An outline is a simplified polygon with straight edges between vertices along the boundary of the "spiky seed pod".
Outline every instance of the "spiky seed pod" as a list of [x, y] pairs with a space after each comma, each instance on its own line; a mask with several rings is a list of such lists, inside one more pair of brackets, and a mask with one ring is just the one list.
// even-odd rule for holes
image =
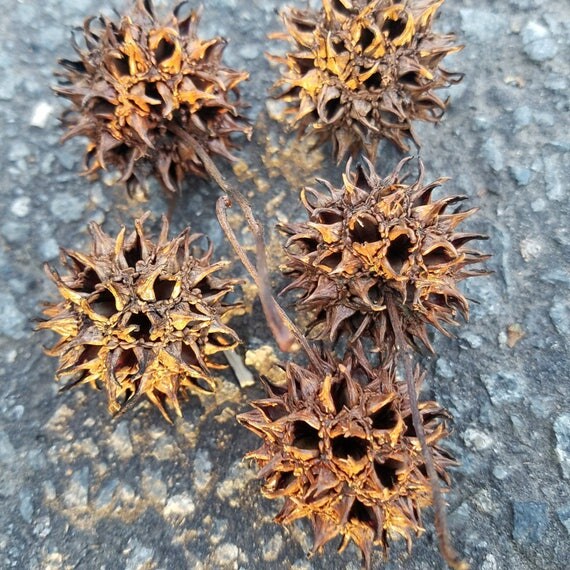
[[468, 302], [458, 288], [458, 283], [469, 277], [485, 274], [484, 270], [468, 270], [468, 266], [481, 262], [489, 257], [471, 249], [469, 241], [486, 238], [478, 233], [460, 233], [455, 230], [459, 224], [474, 213], [476, 209], [448, 213], [447, 208], [464, 200], [465, 196], [451, 196], [432, 201], [432, 191], [447, 180], [442, 178], [428, 185], [423, 185], [423, 164], [416, 182], [406, 183], [407, 175], [401, 175], [401, 169], [411, 159], [403, 159], [393, 173], [382, 180], [369, 162], [353, 171], [349, 160], [342, 189], [333, 188], [327, 181], [320, 181], [327, 189], [328, 195], [306, 187], [301, 193], [301, 199], [309, 215], [309, 222], [281, 224], [280, 228], [290, 236], [286, 244], [287, 260], [283, 270], [294, 279], [285, 290], [300, 289], [303, 293], [297, 303], [299, 310], [313, 311], [313, 319], [310, 326], [317, 338], [335, 341], [341, 332], [348, 332], [354, 341], [364, 335], [372, 338], [379, 349], [392, 353], [395, 345], [394, 330], [386, 307], [388, 302], [396, 303], [403, 331], [412, 345], [418, 345], [418, 340], [431, 350], [426, 328], [429, 323], [447, 335], [444, 325], [455, 324], [458, 313], [468, 318]]
[[[421, 509], [431, 504], [431, 489], [420, 447], [413, 425], [405, 383], [396, 382], [392, 371], [385, 369], [374, 370], [349, 354], [341, 363], [330, 353], [325, 353], [319, 366], [312, 364], [305, 368], [290, 362], [286, 369], [287, 387], [268, 386], [269, 397], [252, 403], [253, 410], [238, 417], [239, 422], [264, 440], [261, 447], [247, 455], [260, 466], [259, 477], [264, 480], [262, 491], [267, 498], [283, 498], [285, 502], [276, 520], [284, 525], [306, 516], [314, 528], [313, 552], [317, 552], [334, 537], [342, 536], [340, 551], [352, 540], [361, 549], [368, 567], [373, 543], [386, 550], [391, 540], [401, 536], [411, 545], [412, 536], [422, 532]], [[434, 401], [420, 403], [420, 413], [438, 474], [445, 484], [450, 485], [446, 468], [456, 462], [437, 443], [447, 435], [445, 423], [447, 413]], [[416, 380], [420, 386], [422, 377], [417, 373]]]
[[436, 34], [432, 29], [433, 18], [444, 0], [414, 0], [398, 3], [393, 0], [323, 0], [323, 9], [319, 12], [308, 9], [285, 8], [281, 14], [288, 34], [275, 34], [280, 39], [288, 39], [295, 48], [284, 57], [273, 57], [275, 61], [286, 65], [286, 71], [275, 87], [278, 98], [288, 102], [292, 125], [302, 134], [313, 130], [322, 141], [332, 140], [334, 154], [339, 162], [348, 153], [354, 155], [364, 150], [372, 160], [375, 156], [380, 139], [388, 139], [401, 149], [408, 150], [407, 137], [417, 142], [412, 125], [415, 120], [439, 122], [448, 104], [435, 94], [435, 90], [460, 81], [463, 75], [446, 71], [440, 64], [445, 56], [460, 50], [453, 35]]
[[59, 73], [60, 85], [55, 88], [56, 93], [70, 100], [73, 108], [64, 115], [64, 124], [69, 128], [63, 139], [81, 135], [89, 139], [83, 167], [87, 175], [95, 174], [102, 168], [113, 167], [122, 175], [122, 179], [131, 193], [138, 187], [144, 188], [149, 174], [155, 175], [168, 192], [178, 192], [186, 173], [207, 177], [203, 163], [195, 152], [195, 146], [200, 145], [211, 155], [219, 155], [231, 161], [231, 133], [244, 133], [250, 136], [251, 129], [241, 113], [238, 84], [248, 78], [248, 74], [223, 66], [221, 62], [226, 42], [221, 36], [208, 40], [201, 40], [196, 33], [201, 13], [187, 10], [184, 2], [178, 4], [171, 15], [162, 22], [156, 18], [151, 0], [137, 0], [128, 14], [117, 21], [104, 17], [86, 19], [83, 30], [85, 48], [73, 42], [79, 60], [59, 60], [64, 70]]
[[214, 357], [217, 353], [231, 349], [239, 342], [236, 333], [224, 323], [241, 305], [224, 302], [225, 298], [240, 281], [215, 276], [228, 262], [212, 263], [213, 247], [208, 241], [206, 248], [200, 247], [201, 234], [191, 234], [188, 228], [169, 242], [167, 220], [163, 219], [162, 229], [156, 244], [144, 235], [143, 224], [148, 214], [135, 222], [135, 230], [127, 238], [124, 226], [114, 240], [96, 224], [91, 224], [92, 250], [89, 255], [62, 249], [62, 261], [68, 272], [64, 277], [46, 265], [47, 274], [56, 284], [64, 301], [48, 305], [44, 312], [47, 319], [38, 327], [56, 332], [62, 337], [46, 354], [59, 358], [58, 379], [66, 378], [65, 388], [87, 383], [106, 391], [110, 414], [117, 414], [131, 407], [142, 396], [146, 396], [170, 422], [164, 403], [181, 416], [179, 397], [192, 393], [210, 393], [217, 387], [211, 371], [225, 367]]

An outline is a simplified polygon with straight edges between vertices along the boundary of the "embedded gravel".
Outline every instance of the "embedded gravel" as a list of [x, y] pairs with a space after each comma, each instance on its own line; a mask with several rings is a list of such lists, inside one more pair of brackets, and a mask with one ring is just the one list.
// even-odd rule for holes
[[[279, 506], [261, 497], [253, 468], [240, 459], [257, 444], [256, 438], [234, 423], [234, 413], [247, 409], [246, 400], [261, 395], [260, 385], [240, 390], [230, 371], [223, 376], [221, 394], [214, 400], [191, 399], [184, 407], [184, 419], [169, 427], [157, 411], [145, 404], [117, 422], [108, 418], [102, 395], [84, 388], [59, 396], [53, 379], [56, 363], [41, 352], [52, 339], [32, 332], [43, 301], [57, 298], [42, 270], [43, 262], [57, 263], [58, 246], [80, 249], [87, 245], [86, 223], [94, 219], [113, 232], [146, 209], [152, 209], [154, 229], [167, 203], [155, 187], [148, 203], [133, 202], [112, 185], [112, 176], [93, 183], [79, 177], [82, 141], [60, 145], [58, 117], [66, 104], [50, 92], [56, 57], [70, 57], [69, 30], [111, 2], [47, 0], [0, 1], [0, 131], [4, 150], [0, 155], [0, 277], [0, 567], [24, 569], [243, 569], [288, 568], [299, 570], [339, 568], [358, 569], [361, 563], [353, 546], [339, 556], [331, 544], [322, 556], [307, 560], [310, 541], [309, 525], [300, 522], [285, 530], [271, 522]], [[471, 321], [461, 326], [455, 339], [435, 338], [438, 357], [424, 360], [430, 374], [424, 393], [448, 407], [456, 418], [448, 447], [460, 460], [448, 498], [450, 524], [457, 549], [479, 570], [567, 569], [570, 558], [570, 429], [569, 396], [570, 249], [569, 216], [570, 145], [569, 132], [570, 3], [541, 0], [448, 0], [440, 10], [438, 29], [457, 33], [466, 50], [449, 59], [448, 67], [466, 72], [464, 81], [450, 90], [452, 101], [443, 124], [418, 126], [428, 177], [451, 176], [447, 191], [466, 195], [481, 210], [468, 224], [491, 237], [483, 246], [491, 254], [491, 276], [465, 283], [472, 305]], [[275, 109], [265, 103], [267, 90], [278, 73], [264, 58], [267, 32], [279, 30], [278, 0], [209, 0], [201, 29], [203, 37], [220, 34], [230, 39], [225, 62], [252, 74], [242, 93], [251, 106], [248, 112], [259, 133], [238, 155], [267, 182], [259, 184], [253, 201], [271, 229], [278, 216], [301, 216], [290, 174], [266, 158], [291, 144], [279, 125], [266, 116]], [[189, 181], [172, 222], [177, 231], [188, 223], [211, 236], [221, 256], [232, 257], [213, 216], [217, 189], [204, 181]], [[411, 556], [397, 543], [387, 563], [375, 553], [374, 568], [443, 569], [429, 513], [424, 536], [416, 540]], [[269, 337], [257, 305], [238, 327], [249, 348], [261, 347]], [[325, 150], [325, 159], [295, 174], [303, 182], [322, 175], [338, 183], [341, 177]], [[401, 157], [394, 149], [382, 147], [377, 169], [386, 174]]]

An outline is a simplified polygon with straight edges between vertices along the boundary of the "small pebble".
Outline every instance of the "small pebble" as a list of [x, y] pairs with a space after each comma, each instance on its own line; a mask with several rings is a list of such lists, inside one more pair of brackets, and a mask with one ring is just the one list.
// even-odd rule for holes
[[11, 464], [15, 461], [16, 457], [16, 453], [14, 448], [8, 436], [4, 431], [0, 430], [0, 463]]
[[20, 500], [19, 509], [21, 515], [25, 522], [29, 524], [32, 522], [33, 518], [34, 508], [32, 502], [32, 497], [31, 493], [27, 490], [22, 490], [19, 496]]
[[519, 130], [524, 128], [531, 124], [533, 117], [532, 111], [528, 106], [524, 106], [524, 105], [519, 107], [514, 111], [513, 116], [515, 124], [516, 129]]
[[114, 495], [119, 483], [117, 479], [111, 479], [103, 484], [95, 501], [94, 506], [96, 510], [101, 510], [111, 505]]
[[262, 50], [259, 45], [253, 44], [249, 44], [242, 47], [239, 51], [240, 57], [246, 60], [254, 60], [260, 56]]
[[57, 193], [51, 201], [49, 207], [52, 214], [58, 219], [67, 223], [80, 220], [82, 219], [85, 206], [85, 197], [73, 195], [68, 193]]
[[481, 566], [481, 570], [498, 570], [498, 565], [496, 559], [493, 555], [494, 554], [487, 554]]
[[463, 434], [463, 438], [466, 444], [470, 447], [479, 451], [487, 449], [493, 445], [493, 441], [492, 437], [485, 433], [481, 431], [477, 430], [473, 428], [467, 428]]
[[529, 543], [537, 543], [541, 541], [546, 531], [549, 521], [548, 509], [546, 503], [533, 501], [524, 502], [522, 501], [514, 501], [513, 506], [513, 513], [514, 517], [513, 524], [513, 539], [520, 544], [526, 545]]
[[272, 538], [266, 544], [263, 550], [263, 554], [262, 555], [264, 560], [269, 562], [277, 560], [282, 548], [283, 544], [283, 538], [281, 532], [276, 532]]
[[566, 340], [570, 337], [570, 303], [565, 300], [559, 300], [554, 302], [549, 312], [549, 315], [558, 333]]
[[41, 101], [34, 107], [30, 121], [30, 125], [39, 128], [44, 129], [50, 116], [54, 109], [52, 105], [44, 101]]
[[509, 472], [505, 467], [501, 466], [495, 466], [492, 471], [493, 475], [496, 479], [501, 480], [501, 481], [505, 479], [509, 476]]
[[552, 59], [557, 54], [558, 48], [556, 42], [552, 37], [548, 29], [535, 21], [530, 21], [523, 29], [521, 34], [525, 53], [532, 61], [538, 63]]
[[168, 491], [167, 485], [162, 479], [160, 473], [147, 468], [143, 471], [141, 483], [141, 489], [145, 496], [150, 500], [161, 505], [166, 504]]
[[63, 499], [66, 506], [70, 508], [87, 506], [88, 502], [89, 467], [86, 466], [73, 472], [69, 480], [66, 492], [64, 494]]
[[111, 446], [119, 458], [125, 460], [131, 458], [133, 455], [133, 448], [129, 432], [128, 426], [126, 422], [121, 422], [114, 431], [109, 440]]
[[554, 425], [554, 430], [556, 438], [556, 451], [564, 479], [570, 479], [570, 413], [565, 413], [556, 418]]
[[210, 459], [208, 451], [204, 450], [200, 450], [196, 452], [194, 459], [193, 473], [194, 479], [194, 485], [199, 492], [202, 492], [206, 490], [210, 482], [212, 475], [212, 463]]
[[537, 198], [531, 202], [531, 209], [535, 212], [542, 212], [546, 209], [547, 205], [547, 202], [542, 198]]
[[442, 357], [438, 357], [436, 365], [436, 376], [449, 380], [454, 378], [455, 373], [450, 362]]
[[497, 143], [494, 139], [490, 138], [485, 141], [482, 147], [483, 155], [487, 163], [491, 168], [495, 172], [500, 172], [504, 167], [504, 162], [503, 155]]
[[27, 196], [23, 196], [15, 199], [12, 203], [10, 209], [11, 213], [18, 217], [23, 218], [29, 214], [30, 210], [31, 199]]
[[24, 328], [27, 324], [26, 316], [18, 309], [15, 298], [10, 293], [6, 292], [0, 292], [0, 334], [1, 334], [13, 339], [21, 339], [26, 336]]
[[522, 187], [527, 186], [530, 181], [531, 177], [531, 170], [524, 167], [513, 166], [509, 168], [513, 178], [517, 183], [517, 185]]
[[239, 548], [234, 544], [228, 543], [224, 543], [217, 547], [213, 555], [215, 563], [221, 566], [226, 566], [231, 564], [237, 562], [239, 554]]
[[520, 251], [523, 259], [527, 262], [539, 257], [542, 251], [543, 247], [541, 242], [536, 239], [528, 238], [521, 241], [520, 246]]
[[55, 239], [51, 238], [47, 238], [41, 242], [39, 248], [39, 252], [43, 261], [50, 261], [58, 257], [60, 251], [59, 246]]
[[133, 551], [132, 555], [128, 558], [125, 566], [125, 570], [147, 570], [156, 566], [152, 564], [154, 556], [154, 549], [148, 548], [139, 544], [137, 544]]
[[46, 502], [50, 502], [55, 500], [57, 496], [55, 486], [53, 482], [48, 480], [49, 481], [44, 481], [43, 486], [43, 492], [44, 498]]
[[192, 515], [195, 510], [195, 505], [191, 496], [187, 493], [180, 493], [169, 498], [163, 510], [163, 516], [166, 518], [183, 518]]
[[521, 400], [522, 398], [526, 383], [523, 377], [509, 372], [498, 372], [491, 374], [480, 374], [481, 379], [486, 388], [493, 405], [499, 406]]

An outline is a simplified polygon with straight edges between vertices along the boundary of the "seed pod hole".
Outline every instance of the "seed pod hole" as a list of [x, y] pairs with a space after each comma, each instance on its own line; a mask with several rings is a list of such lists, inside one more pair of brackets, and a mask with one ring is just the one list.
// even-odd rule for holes
[[92, 310], [97, 314], [101, 316], [108, 317], [112, 316], [118, 312], [114, 295], [106, 288], [99, 292], [95, 300], [91, 305]]
[[400, 273], [404, 264], [409, 258], [411, 248], [413, 244], [408, 236], [404, 234], [399, 236], [394, 240], [391, 243], [388, 249], [386, 256], [388, 262], [397, 275]]
[[356, 498], [349, 512], [348, 520], [353, 522], [357, 521], [373, 528], [377, 527], [377, 518], [372, 509], [357, 499]]
[[372, 425], [373, 429], [378, 430], [391, 430], [397, 425], [398, 421], [398, 415], [395, 410], [393, 410], [389, 403], [372, 414], [370, 417], [372, 421]]
[[320, 438], [319, 437], [318, 432], [315, 428], [303, 421], [296, 421], [293, 428], [293, 446], [305, 450], [317, 450], [319, 447]]
[[397, 472], [404, 466], [401, 462], [393, 459], [389, 459], [383, 462], [375, 461], [374, 464], [374, 469], [377, 477], [383, 487], [389, 489], [394, 489], [398, 481]]
[[349, 457], [356, 461], [358, 461], [366, 455], [368, 447], [366, 441], [358, 437], [349, 436], [349, 437], [340, 436], [332, 439], [332, 452], [335, 457], [342, 459], [348, 459]]
[[379, 241], [381, 238], [377, 222], [374, 218], [367, 216], [361, 216], [355, 220], [353, 229], [348, 232], [353, 241], [359, 243], [371, 243]]
[[128, 320], [126, 326], [135, 326], [138, 328], [131, 332], [131, 336], [138, 340], [142, 340], [144, 342], [150, 342], [150, 331], [152, 327], [152, 323], [146, 315], [142, 313], [134, 313]]
[[172, 57], [176, 50], [176, 46], [174, 42], [170, 41], [163, 37], [159, 42], [155, 52], [156, 63], [160, 65], [162, 63]]
[[153, 288], [154, 293], [156, 301], [163, 301], [171, 299], [174, 289], [176, 285], [176, 281], [168, 279], [156, 279], [154, 283]]

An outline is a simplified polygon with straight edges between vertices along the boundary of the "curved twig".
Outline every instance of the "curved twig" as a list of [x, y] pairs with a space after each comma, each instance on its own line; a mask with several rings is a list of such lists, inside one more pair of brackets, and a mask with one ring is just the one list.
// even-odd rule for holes
[[401, 323], [393, 297], [389, 297], [386, 304], [392, 327], [394, 331], [397, 351], [401, 353], [404, 364], [405, 379], [411, 410], [413, 425], [419, 440], [428, 476], [430, 480], [435, 517], [435, 527], [442, 555], [448, 565], [454, 570], [469, 570], [469, 564], [459, 556], [451, 543], [446, 514], [446, 505], [441, 490], [438, 476], [435, 468], [431, 451], [427, 444], [425, 433], [419, 410], [415, 383], [413, 377], [412, 356], [401, 327]]
[[[254, 280], [257, 286], [262, 307], [268, 323], [280, 349], [285, 352], [291, 351], [295, 343], [296, 337], [290, 328], [291, 322], [276, 302], [271, 292], [263, 228], [256, 219], [249, 203], [242, 193], [230, 185], [218, 169], [208, 153], [196, 139], [178, 125], [173, 124], [168, 127], [172, 133], [185, 140], [191, 147], [201, 161], [206, 171], [224, 192], [229, 196], [230, 200], [223, 197], [218, 199], [217, 206], [218, 220], [236, 253]], [[252, 264], [240, 245], [227, 220], [226, 208], [231, 207], [231, 199], [238, 204], [255, 239], [256, 253], [256, 267]]]
[[[243, 249], [229, 223], [226, 210], [230, 205], [228, 197], [220, 197], [217, 202], [216, 209], [218, 220], [228, 240], [244, 266], [258, 287], [260, 294], [260, 299], [264, 308], [265, 315], [276, 341], [282, 351], [292, 351], [296, 342], [301, 346], [311, 361], [317, 368], [321, 368], [321, 362], [318, 356], [305, 337], [274, 298], [268, 286], [268, 281], [264, 280]], [[284, 329], [288, 336], [282, 335]]]

